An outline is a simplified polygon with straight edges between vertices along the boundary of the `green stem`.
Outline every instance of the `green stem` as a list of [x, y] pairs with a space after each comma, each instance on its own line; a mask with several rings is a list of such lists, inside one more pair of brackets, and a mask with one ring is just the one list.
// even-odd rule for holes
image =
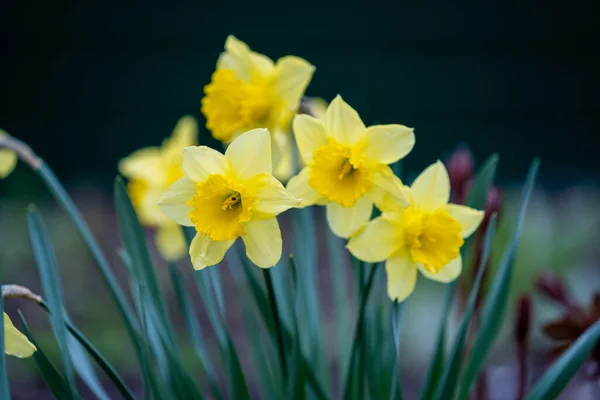
[[[378, 269], [379, 264], [374, 264], [371, 269], [368, 279], [361, 292], [361, 299], [359, 312], [354, 334], [351, 356], [348, 367], [344, 387], [344, 399], [348, 399], [351, 385], [351, 377], [356, 355], [358, 349], [357, 346], [362, 339], [362, 335], [363, 331], [362, 327], [364, 322], [366, 306], [371, 287], [374, 280], [376, 270]], [[357, 378], [362, 380], [361, 375]]]
[[284, 381], [286, 380], [287, 376], [287, 365], [286, 361], [284, 340], [283, 335], [281, 323], [277, 306], [273, 284], [270, 269], [262, 269], [264, 278], [266, 283], [268, 295], [275, 325], [277, 333], [278, 349], [279, 356], [282, 369], [282, 373]]

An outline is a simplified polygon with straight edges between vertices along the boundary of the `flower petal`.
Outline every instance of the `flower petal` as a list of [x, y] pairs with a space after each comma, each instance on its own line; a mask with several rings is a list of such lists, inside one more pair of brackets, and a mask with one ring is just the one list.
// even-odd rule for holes
[[451, 261], [447, 264], [436, 274], [434, 274], [428, 271], [423, 267], [419, 265], [419, 269], [424, 276], [431, 280], [443, 283], [448, 283], [453, 281], [461, 274], [462, 270], [462, 259], [460, 255], [457, 258]]
[[229, 35], [225, 43], [225, 52], [221, 54], [217, 63], [217, 69], [229, 69], [234, 71], [237, 78], [248, 82], [251, 76], [253, 64], [252, 61], [251, 52], [247, 44], [239, 40], [232, 35]]
[[275, 94], [283, 100], [286, 108], [289, 110], [295, 110], [299, 107], [300, 100], [314, 73], [315, 67], [302, 58], [291, 56], [287, 56], [278, 60], [275, 69], [275, 79], [274, 88]]
[[250, 51], [250, 57], [252, 64], [252, 73], [264, 78], [269, 76], [274, 73], [275, 67], [274, 62], [270, 58], [265, 55], [252, 51]]
[[380, 262], [390, 257], [390, 255], [396, 251], [401, 244], [401, 240], [398, 229], [389, 219], [382, 217], [377, 217], [368, 223], [364, 229], [359, 231], [356, 235], [351, 238], [347, 246], [348, 250], [356, 257], [361, 260], [367, 262]]
[[295, 117], [293, 121], [293, 130], [300, 155], [305, 163], [311, 162], [313, 153], [317, 148], [326, 143], [327, 139], [327, 135], [323, 121], [319, 119], [306, 114], [300, 114]]
[[14, 169], [17, 163], [17, 158], [18, 160], [17, 154], [13, 151], [9, 149], [4, 148], [0, 150], [0, 179], [6, 178]]
[[479, 210], [473, 209], [469, 207], [461, 205], [453, 204], [448, 204], [446, 207], [446, 211], [455, 219], [458, 221], [462, 228], [461, 235], [464, 239], [469, 236], [478, 228], [484, 217], [484, 212]]
[[367, 146], [365, 153], [365, 158], [384, 164], [389, 164], [394, 163], [403, 158], [413, 149], [415, 142], [415, 136], [412, 128], [409, 128], [403, 125], [393, 124], [389, 125], [378, 125], [367, 128], [366, 133], [368, 140]]
[[294, 160], [294, 150], [293, 141], [289, 133], [278, 129], [272, 136], [271, 146], [272, 150], [272, 154], [273, 174], [275, 177], [283, 182], [287, 181], [293, 174], [295, 169]]
[[251, 130], [237, 137], [228, 147], [225, 153], [225, 157], [230, 161], [233, 172], [242, 179], [248, 179], [261, 173], [272, 174], [271, 138], [268, 130], [260, 128]]
[[27, 338], [27, 337], [17, 330], [7, 314], [3, 313], [4, 334], [5, 346], [5, 354], [21, 358], [26, 358], [31, 356], [37, 349]]
[[304, 207], [312, 205], [321, 201], [323, 198], [309, 183], [310, 171], [310, 167], [306, 167], [301, 170], [299, 174], [291, 178], [287, 184], [287, 188], [294, 197], [301, 200], [299, 207]]
[[172, 184], [162, 195], [159, 202], [160, 207], [163, 213], [178, 224], [186, 226], [194, 226], [189, 217], [189, 213], [193, 208], [186, 203], [196, 194], [195, 186], [193, 182], [185, 176]]
[[331, 229], [335, 235], [344, 238], [348, 238], [362, 227], [368, 223], [372, 213], [373, 203], [365, 195], [357, 201], [353, 207], [344, 207], [336, 202], [327, 203], [327, 220]]
[[190, 146], [194, 146], [197, 144], [198, 136], [198, 125], [194, 117], [188, 115], [179, 119], [173, 131], [171, 136], [163, 141], [162, 151], [162, 155], [165, 159], [165, 161], [174, 163], [176, 162], [181, 163], [184, 148]]
[[268, 219], [254, 219], [244, 224], [246, 234], [242, 236], [246, 249], [246, 254], [253, 263], [262, 268], [268, 268], [277, 264], [281, 257], [282, 249], [282, 241], [281, 234], [278, 222], [276, 218]]
[[166, 174], [162, 162], [161, 153], [159, 147], [148, 147], [136, 151], [120, 161], [118, 168], [121, 174], [128, 179], [139, 178], [146, 180], [146, 181], [161, 184], [164, 180]]
[[404, 301], [413, 291], [415, 287], [417, 275], [417, 268], [415, 264], [406, 253], [400, 253], [388, 259], [385, 266], [387, 274], [387, 285], [388, 295], [392, 301], [393, 300]]
[[193, 267], [197, 270], [220, 263], [223, 259], [226, 252], [236, 240], [232, 240], [214, 241], [202, 233], [197, 233], [190, 246], [189, 253]]
[[330, 104], [327, 110], [325, 118], [325, 124], [327, 133], [335, 138], [339, 143], [347, 145], [355, 145], [365, 133], [366, 128], [357, 112], [338, 95]]
[[395, 175], [389, 166], [385, 165], [377, 169], [373, 174], [373, 180], [374, 186], [368, 193], [370, 198], [380, 210], [388, 212], [396, 212], [401, 211], [411, 204], [402, 181]]
[[160, 226], [157, 230], [155, 239], [158, 252], [166, 261], [174, 262], [182, 258], [186, 252], [187, 244], [182, 229], [179, 225], [172, 223], [166, 223]]
[[260, 177], [259, 189], [257, 193], [256, 199], [252, 210], [261, 213], [262, 213], [269, 218], [273, 217], [291, 208], [299, 206], [301, 202], [298, 198], [297, 200], [273, 175], [265, 175]]
[[230, 166], [224, 155], [213, 149], [206, 146], [192, 146], [183, 148], [183, 158], [182, 169], [185, 175], [194, 182], [201, 182], [206, 180], [211, 174], [224, 175], [229, 170]]
[[448, 204], [450, 193], [450, 184], [448, 174], [444, 165], [439, 160], [427, 168], [416, 178], [411, 187], [412, 196], [417, 206], [424, 210], [434, 210]]

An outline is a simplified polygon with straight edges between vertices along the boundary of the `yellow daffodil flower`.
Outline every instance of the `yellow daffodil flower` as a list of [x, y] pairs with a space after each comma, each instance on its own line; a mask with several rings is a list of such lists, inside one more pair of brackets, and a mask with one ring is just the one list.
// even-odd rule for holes
[[175, 261], [181, 258], [186, 252], [186, 243], [182, 229], [165, 215], [161, 210], [158, 204], [161, 194], [174, 182], [183, 176], [181, 169], [184, 147], [197, 145], [198, 126], [194, 118], [190, 116], [185, 116], [180, 119], [169, 138], [165, 139], [161, 147], [149, 147], [137, 151], [121, 161], [119, 165], [120, 174], [129, 179], [128, 191], [141, 223], [147, 226], [156, 228], [156, 242], [157, 248], [162, 257], [169, 261]]
[[[4, 179], [13, 171], [16, 166], [17, 162], [17, 154], [13, 150], [5, 148], [0, 148], [0, 179]], [[0, 136], [6, 136], [7, 134], [0, 129]]]
[[243, 132], [256, 128], [267, 128], [272, 134], [273, 161], [275, 168], [275, 176], [285, 180], [293, 173], [293, 142], [290, 136], [290, 123], [299, 106], [301, 98], [314, 72], [314, 66], [300, 58], [292, 56], [283, 57], [275, 63], [264, 55], [251, 51], [247, 45], [230, 35], [226, 40], [224, 53], [219, 57], [216, 70], [213, 74], [211, 81], [204, 89], [205, 95], [202, 101], [202, 111], [207, 121], [207, 127], [215, 138], [227, 144]]
[[450, 193], [450, 185], [447, 170], [440, 161], [430, 166], [417, 177], [410, 188], [404, 187], [411, 204], [406, 208], [388, 201], [381, 216], [374, 219], [350, 240], [347, 247], [354, 256], [366, 262], [380, 262], [386, 260], [386, 268], [388, 279], [388, 295], [393, 300], [404, 301], [414, 290], [418, 270], [429, 279], [445, 283], [455, 280], [463, 270], [460, 249], [465, 239], [477, 229], [485, 213], [462, 205], [448, 204]]
[[374, 203], [378, 205], [386, 199], [404, 204], [408, 204], [403, 191], [402, 182], [395, 176], [388, 164], [394, 163], [408, 154], [414, 146], [415, 140], [413, 129], [400, 125], [379, 125], [366, 127], [355, 110], [338, 95], [328, 107], [324, 117], [320, 119], [304, 114], [296, 116], [293, 122], [293, 128], [300, 153], [306, 167], [288, 182], [287, 188], [295, 197], [303, 199], [302, 206], [308, 206], [314, 204], [327, 205], [327, 219], [332, 230], [338, 236], [347, 238], [369, 221]]
[[8, 355], [20, 358], [27, 358], [33, 355], [33, 354], [37, 349], [27, 338], [27, 337], [17, 330], [7, 314], [3, 313], [4, 334], [5, 340], [5, 353]]
[[197, 233], [191, 244], [189, 251], [194, 268], [199, 269], [219, 263], [238, 237], [242, 238], [246, 248], [246, 254], [253, 263], [262, 268], [271, 267], [279, 261], [282, 251], [282, 239], [276, 215], [299, 204], [300, 200], [294, 198], [272, 174], [271, 145], [270, 135], [267, 129], [254, 129], [239, 136], [229, 145], [224, 155], [206, 146], [184, 148], [182, 169], [184, 176], [173, 184], [161, 197], [160, 205], [165, 214], [180, 225], [195, 227]]

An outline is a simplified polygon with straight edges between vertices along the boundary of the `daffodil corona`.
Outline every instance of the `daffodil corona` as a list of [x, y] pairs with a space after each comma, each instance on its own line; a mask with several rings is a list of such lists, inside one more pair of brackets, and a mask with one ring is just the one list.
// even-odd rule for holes
[[211, 81], [204, 89], [205, 95], [202, 101], [202, 111], [207, 121], [207, 127], [215, 138], [226, 144], [230, 142], [243, 132], [256, 128], [266, 128], [272, 133], [275, 175], [283, 179], [288, 179], [292, 172], [292, 158], [293, 144], [289, 132], [289, 125], [298, 108], [302, 96], [314, 72], [314, 67], [303, 59], [292, 56], [283, 57], [275, 63], [268, 57], [250, 50], [249, 46], [230, 35], [225, 42], [225, 52], [219, 57], [216, 70], [213, 74]]
[[409, 206], [401, 206], [392, 202], [385, 203], [382, 215], [374, 219], [348, 242], [348, 248], [353, 255], [366, 262], [380, 262], [386, 260], [386, 268], [388, 279], [388, 294], [391, 299], [402, 301], [408, 297], [414, 289], [418, 270], [429, 279], [446, 283], [455, 280], [462, 272], [462, 262], [459, 250], [464, 243], [463, 239], [471, 235], [478, 227], [484, 216], [483, 212], [461, 205], [449, 204], [450, 186], [447, 170], [440, 161], [429, 167], [416, 178], [412, 186], [404, 189], [410, 202]]
[[239, 136], [229, 145], [224, 155], [206, 146], [184, 148], [182, 169], [184, 176], [174, 183], [161, 197], [160, 205], [165, 214], [180, 225], [195, 227], [197, 233], [191, 244], [189, 251], [194, 268], [199, 269], [219, 263], [238, 237], [242, 238], [246, 248], [246, 254], [253, 263], [264, 269], [273, 266], [279, 261], [282, 251], [282, 239], [276, 215], [288, 209], [299, 205], [300, 201], [293, 197], [272, 174], [271, 147], [270, 133], [265, 129], [254, 129]]
[[5, 343], [5, 354], [21, 358], [26, 358], [32, 356], [37, 349], [27, 338], [27, 337], [17, 330], [7, 314], [3, 312], [3, 320]]
[[137, 151], [121, 161], [119, 169], [122, 175], [129, 179], [128, 190], [130, 197], [142, 224], [156, 228], [156, 243], [158, 251], [166, 260], [174, 261], [182, 257], [186, 250], [186, 243], [181, 228], [166, 216], [159, 207], [158, 202], [163, 191], [176, 181], [183, 176], [181, 168], [184, 147], [197, 145], [198, 126], [194, 118], [190, 116], [185, 116], [179, 120], [170, 138], [165, 139], [161, 147], [149, 147]]
[[415, 141], [413, 130], [403, 125], [379, 125], [366, 127], [355, 110], [338, 95], [328, 107], [322, 119], [306, 115], [297, 115], [293, 122], [293, 128], [300, 153], [306, 167], [296, 176], [291, 179], [287, 186], [294, 196], [303, 199], [302, 206], [316, 204], [327, 205], [327, 218], [332, 231], [338, 236], [347, 238], [369, 221], [374, 203], [378, 205], [388, 201], [407, 204], [404, 194], [402, 182], [395, 176], [388, 164], [394, 163], [408, 154], [413, 148]]

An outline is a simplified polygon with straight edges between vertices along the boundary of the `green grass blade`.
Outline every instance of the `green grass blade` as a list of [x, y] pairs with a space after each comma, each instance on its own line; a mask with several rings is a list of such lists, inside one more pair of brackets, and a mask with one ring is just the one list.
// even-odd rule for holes
[[238, 357], [236, 348], [228, 332], [227, 333], [227, 346], [225, 350], [229, 366], [230, 377], [231, 395], [233, 399], [246, 400], [250, 400], [250, 396], [244, 374]]
[[[443, 372], [444, 355], [446, 335], [446, 319], [450, 309], [456, 285], [456, 282], [452, 282], [447, 288], [442, 319], [434, 353], [423, 385], [421, 391], [420, 400], [431, 399], [435, 392], [439, 380]], [[477, 173], [470, 191], [467, 198], [466, 205], [479, 210], [483, 209], [488, 191], [493, 183], [496, 174], [499, 158], [498, 154], [492, 154], [484, 163]], [[462, 251], [463, 260], [467, 260], [465, 256], [469, 253], [472, 241], [472, 237], [466, 241]]]
[[550, 367], [542, 376], [527, 395], [526, 400], [549, 400], [557, 398], [585, 361], [600, 339], [600, 321], [598, 321], [585, 331], [568, 349], [560, 358], [553, 363]]
[[522, 193], [521, 201], [516, 225], [511, 239], [504, 252], [498, 267], [498, 271], [493, 279], [493, 283], [481, 314], [482, 318], [480, 327], [468, 360], [464, 375], [462, 380], [458, 398], [467, 400], [473, 384], [478, 376], [484, 361], [490, 350], [501, 326], [505, 312], [507, 308], [508, 290], [512, 275], [513, 260], [520, 239], [524, 217], [534, 185], [539, 166], [539, 160], [533, 160]]
[[[106, 374], [115, 385], [125, 400], [134, 400], [135, 398], [130, 388], [125, 383], [113, 367], [81, 332], [68, 320], [66, 322], [67, 328], [72, 337], [77, 340]], [[46, 303], [43, 300], [39, 305], [46, 311], [50, 313], [50, 309]]]
[[38, 212], [33, 205], [28, 208], [28, 224], [30, 240], [38, 269], [43, 290], [51, 311], [51, 321], [53, 330], [58, 343], [66, 378], [68, 391], [68, 398], [76, 398], [77, 392], [74, 373], [67, 341], [67, 330], [65, 324], [65, 312], [63, 302], [63, 295], [62, 288], [58, 274], [56, 258], [49, 239], [48, 233]]
[[190, 336], [191, 341], [198, 356], [207, 374], [211, 390], [216, 399], [222, 399], [223, 397], [220, 389], [217, 375], [213, 364], [205, 348], [203, 340], [203, 334], [197, 317], [192, 306], [191, 301], [183, 286], [180, 274], [175, 265], [170, 265], [170, 274], [176, 297], [179, 306], [180, 312], [184, 318], [185, 324]]
[[[6, 366], [5, 342], [4, 323], [2, 322], [0, 329], [0, 398], [10, 400], [10, 390]], [[2, 294], [2, 278], [1, 274], [2, 272], [0, 269], [0, 315], [1, 313], [4, 320], [3, 312], [4, 314], [4, 306]]]
[[[77, 374], [97, 399], [101, 400], [109, 400], [110, 396], [105, 391], [83, 347], [70, 333], [67, 337], [67, 342], [72, 363]], [[64, 319], [68, 320], [68, 316]]]
[[279, 312], [273, 284], [270, 269], [262, 269], [263, 275], [264, 277], [270, 304], [270, 308], [275, 326], [276, 332], [278, 353], [282, 372], [283, 381], [285, 382], [287, 378], [287, 372], [286, 347], [284, 343], [283, 331], [282, 323], [279, 317]]
[[137, 357], [141, 360], [141, 350], [138, 339], [139, 335], [138, 333], [139, 329], [134, 313], [125, 295], [111, 269], [109, 263], [80, 212], [64, 188], [48, 165], [42, 161], [39, 169], [35, 170], [59, 204], [72, 220], [91, 253], [112, 297], [115, 301], [124, 321], [136, 353]]
[[458, 379], [462, 366], [464, 347], [471, 320], [472, 314], [474, 310], [485, 268], [489, 258], [496, 222], [495, 216], [493, 216], [489, 223], [484, 242], [483, 251], [476, 278], [471, 290], [466, 308], [463, 314], [448, 360], [445, 364], [445, 369], [441, 379], [437, 387], [436, 395], [433, 397], [437, 400], [452, 399], [454, 396]]
[[[62, 399], [69, 398], [68, 384], [66, 382], [57, 370], [52, 364], [46, 356], [43, 350], [32, 335], [23, 315], [19, 310], [19, 314], [23, 327], [23, 331], [31, 343], [32, 343], [37, 347], [37, 351], [33, 354], [33, 358], [44, 381], [56, 399]], [[2, 399], [10, 399], [10, 397], [4, 397], [3, 395]]]
[[292, 272], [292, 295], [294, 300], [294, 304], [292, 312], [292, 324], [294, 334], [292, 344], [292, 352], [290, 362], [290, 371], [288, 385], [289, 385], [288, 394], [288, 398], [295, 400], [302, 400], [306, 398], [306, 365], [303, 360], [301, 338], [298, 328], [298, 321], [296, 317], [296, 311], [300, 304], [300, 297], [298, 289], [297, 275], [297, 271], [293, 257], [290, 257], [290, 269]]
[[394, 348], [394, 361], [392, 371], [392, 383], [390, 389], [390, 400], [403, 400], [400, 376], [401, 370], [399, 362], [400, 362], [400, 357], [399, 353], [400, 349], [400, 323], [401, 313], [404, 303], [399, 303], [396, 299], [392, 306], [392, 328]]
[[[362, 337], [364, 331], [363, 327], [364, 323], [366, 307], [370, 291], [379, 263], [378, 263], [371, 266], [367, 280], [361, 292], [361, 297], [359, 305], [359, 311], [350, 352], [351, 355], [344, 383], [344, 399], [348, 399], [353, 392], [351, 388], [353, 382], [363, 380], [363, 376], [359, 375], [356, 379], [352, 379], [352, 372], [356, 364], [354, 358], [359, 356], [361, 342], [363, 341]], [[359, 398], [362, 398], [362, 393], [359, 393]]]
[[176, 342], [171, 322], [169, 318], [165, 300], [162, 294], [161, 290], [148, 249], [144, 232], [140, 224], [122, 179], [116, 177], [114, 188], [115, 203], [121, 236], [126, 250], [130, 258], [132, 270], [137, 281], [142, 282], [147, 293], [143, 298], [148, 300], [148, 314], [153, 325], [152, 328], [159, 332], [164, 342], [172, 352], [176, 352]]

